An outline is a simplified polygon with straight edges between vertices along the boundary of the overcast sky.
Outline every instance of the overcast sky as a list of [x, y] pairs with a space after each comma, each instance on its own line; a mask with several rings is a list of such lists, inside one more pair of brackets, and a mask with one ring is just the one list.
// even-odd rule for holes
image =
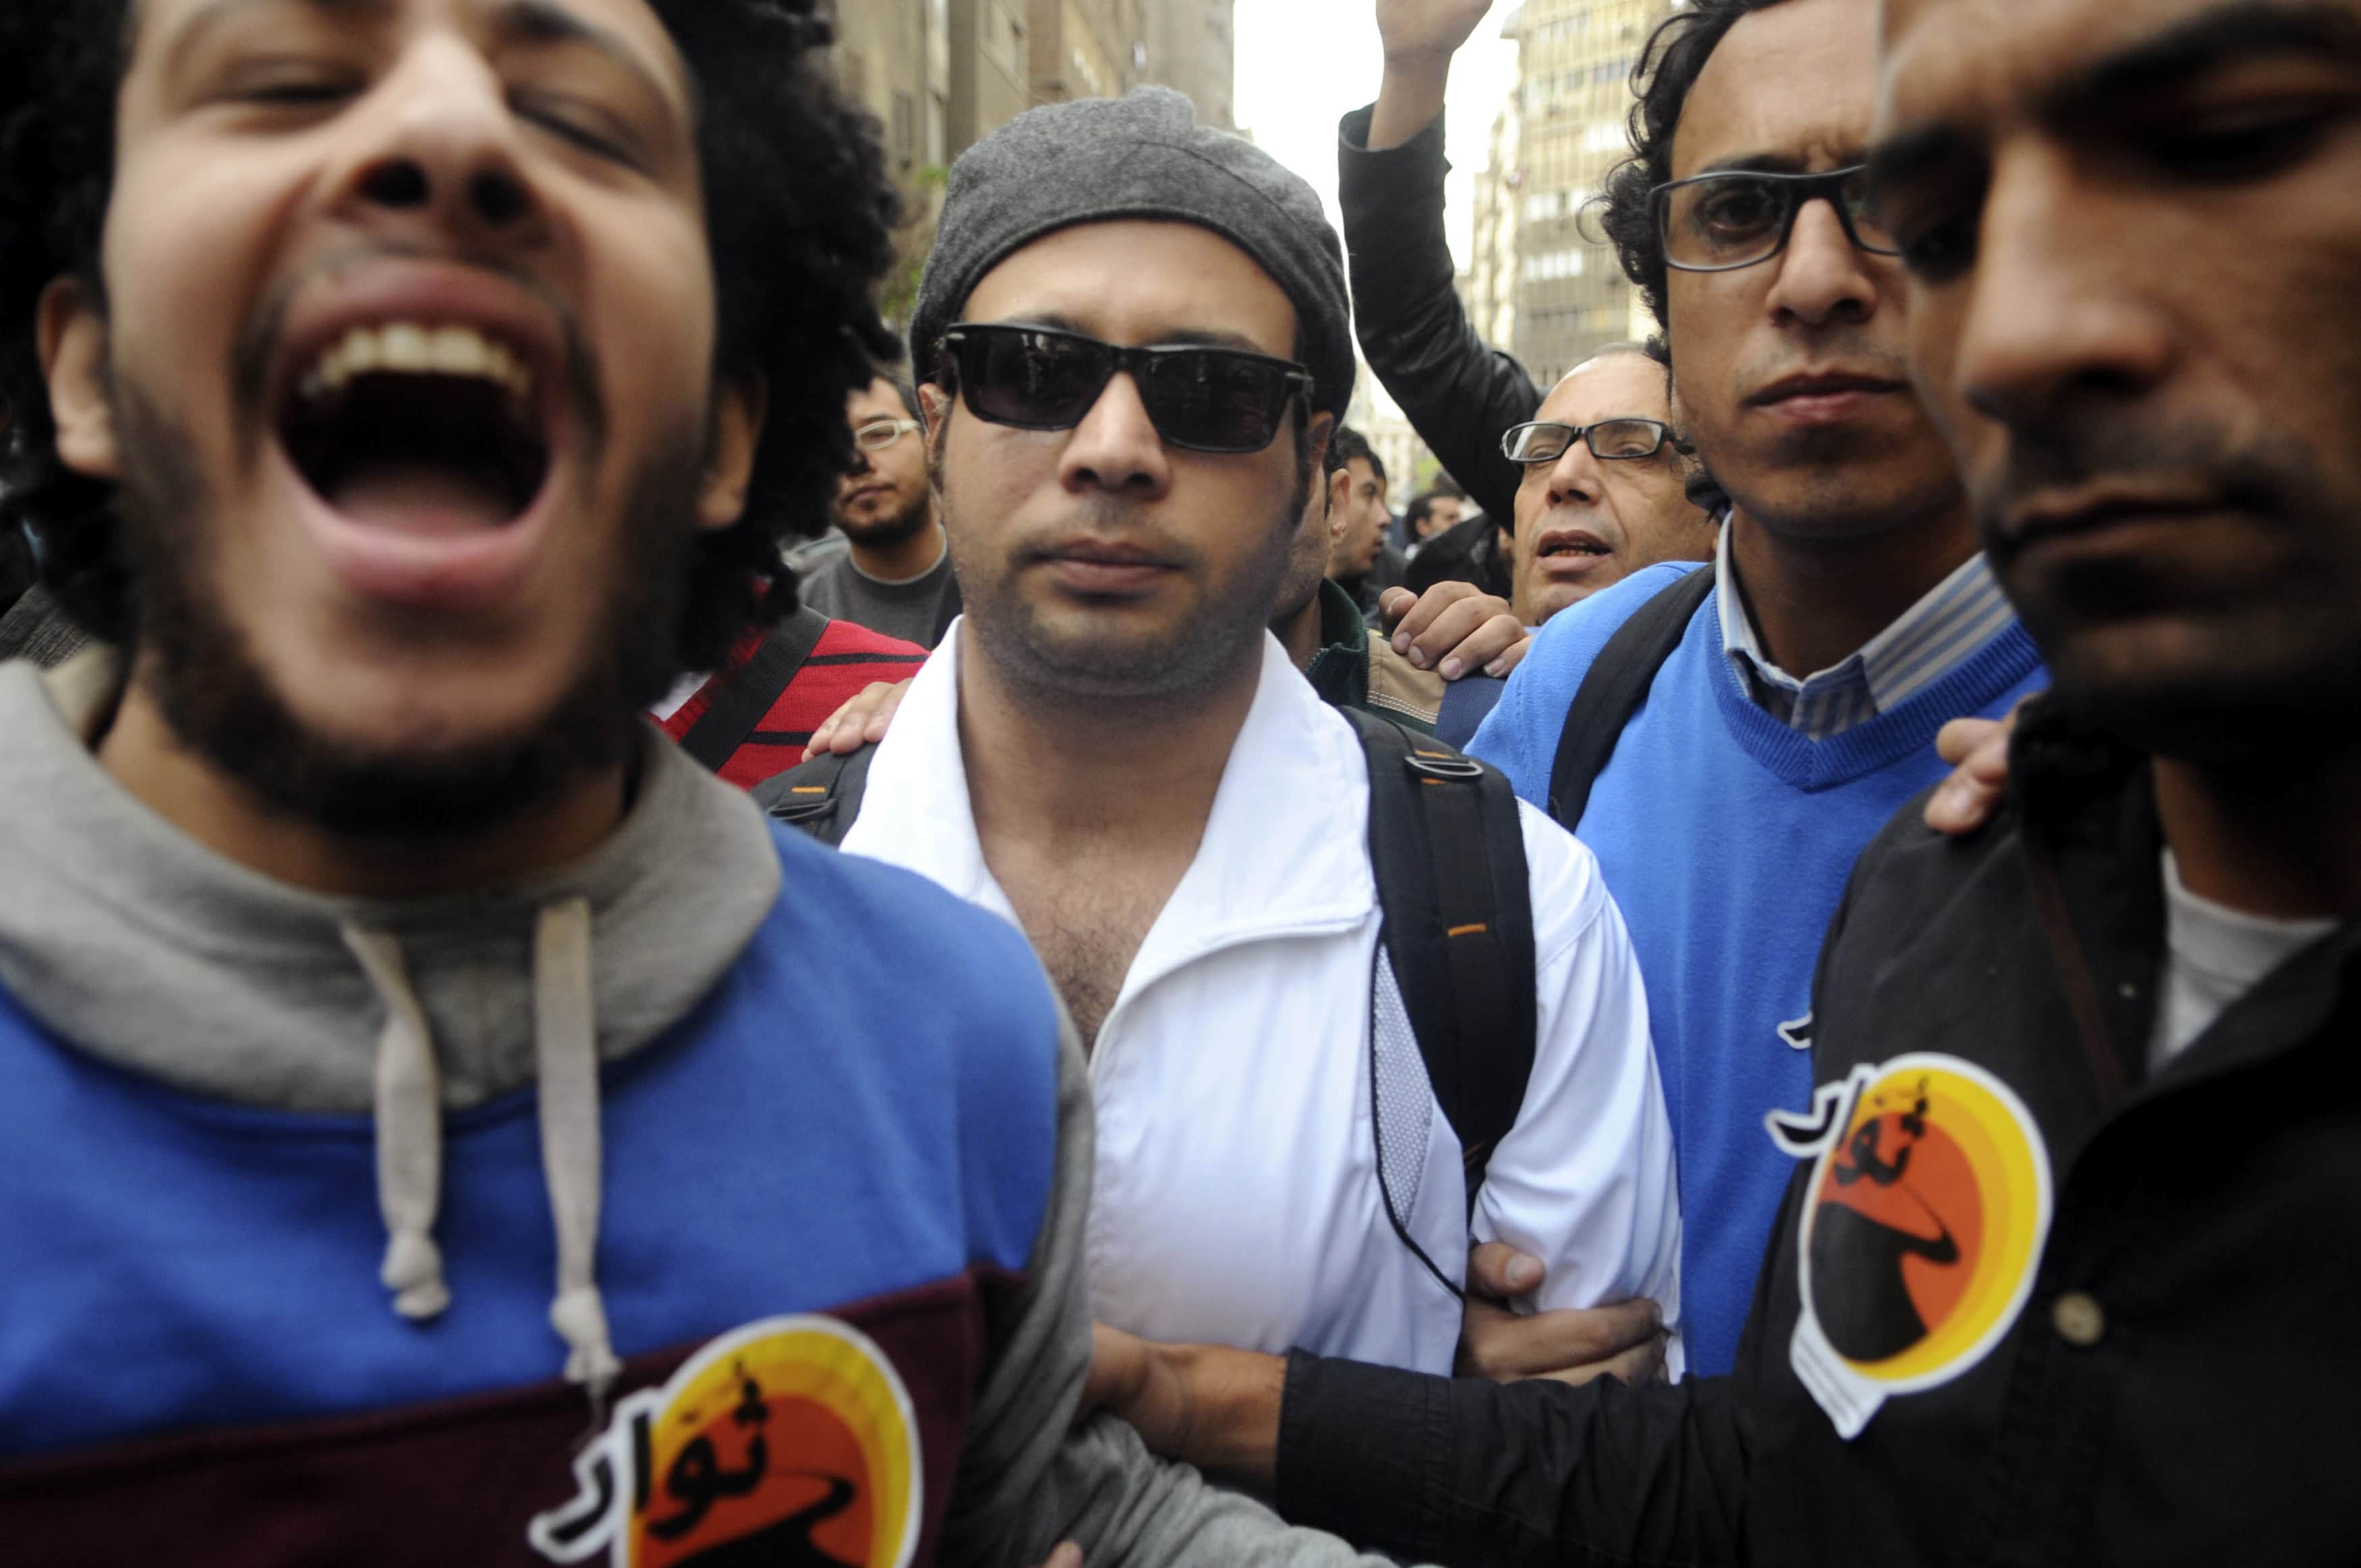
[[[1260, 145], [1320, 191], [1335, 220], [1335, 126], [1342, 114], [1374, 100], [1381, 73], [1382, 53], [1374, 19], [1375, 0], [1238, 0], [1235, 9], [1235, 110], [1242, 128], [1249, 129]], [[1447, 107], [1446, 137], [1455, 168], [1447, 196], [1447, 221], [1455, 256], [1466, 260], [1473, 193], [1472, 174], [1485, 164], [1492, 119], [1515, 85], [1516, 48], [1498, 37], [1501, 21], [1516, 8], [1511, 0], [1499, 0], [1455, 62]]]

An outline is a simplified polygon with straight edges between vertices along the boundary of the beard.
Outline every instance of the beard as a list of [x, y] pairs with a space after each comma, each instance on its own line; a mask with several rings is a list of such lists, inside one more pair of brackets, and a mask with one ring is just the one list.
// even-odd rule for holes
[[[1168, 553], [1188, 563], [1208, 587], [1202, 606], [1162, 637], [1065, 635], [1052, 630], [1017, 584], [1027, 560], [1023, 549], [994, 561], [971, 560], [958, 550], [963, 534], [948, 494], [938, 493], [963, 601], [963, 612], [980, 648], [1012, 692], [1051, 712], [1082, 702], [1190, 703], [1223, 686], [1260, 649], [1290, 568], [1312, 483], [1310, 465], [1301, 465], [1294, 493], [1272, 516], [1248, 553], [1224, 576], [1212, 578], [1200, 554], [1186, 541], [1161, 542]], [[1102, 495], [1084, 514], [1101, 532], [1115, 538], [1144, 532], [1134, 502]]]
[[271, 808], [343, 837], [422, 845], [482, 836], [555, 801], [577, 782], [630, 761], [644, 707], [660, 697], [675, 677], [680, 618], [692, 554], [701, 443], [675, 435], [642, 464], [629, 484], [624, 529], [590, 646], [597, 652], [543, 719], [526, 732], [420, 755], [321, 735], [291, 708], [254, 657], [247, 640], [207, 588], [213, 506], [190, 440], [126, 378], [118, 378], [113, 401], [122, 469], [117, 496], [124, 560], [132, 574], [139, 674], [179, 741]]
[[835, 508], [834, 522], [849, 540], [868, 547], [888, 547], [899, 544], [921, 532], [932, 519], [932, 493], [922, 489], [916, 499], [901, 511], [870, 521], [854, 520]]
[[[2300, 770], [2353, 745], [2353, 715], [2361, 709], [2361, 643], [2353, 609], [2361, 575], [2354, 488], [2294, 436], [2272, 430], [2249, 435], [2204, 419], [2151, 426], [2070, 414], [2054, 422], [2045, 442], [2014, 434], [2004, 455], [1977, 484], [1978, 521], [1994, 569], [2050, 667], [2053, 699], [2143, 751], [2226, 772]], [[2104, 556], [2040, 570], [2006, 527], [2012, 510], [2027, 496], [2100, 484], [2115, 476], [2187, 476], [2224, 506], [2270, 520], [2267, 532], [2226, 536], [2206, 554], [2189, 549], [2148, 558]]]

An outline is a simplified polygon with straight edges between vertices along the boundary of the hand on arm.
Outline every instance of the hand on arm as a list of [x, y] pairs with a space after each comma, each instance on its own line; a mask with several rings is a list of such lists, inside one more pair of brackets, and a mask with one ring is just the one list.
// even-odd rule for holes
[[1419, 669], [1435, 669], [1448, 682], [1477, 672], [1501, 678], [1512, 672], [1531, 647], [1532, 639], [1504, 599], [1481, 593], [1471, 583], [1452, 581], [1438, 583], [1420, 596], [1405, 588], [1389, 588], [1380, 597], [1380, 611], [1396, 652]]
[[1504, 1244], [1489, 1243], [1471, 1250], [1457, 1373], [1506, 1383], [1541, 1376], [1577, 1386], [1605, 1374], [1631, 1384], [1664, 1376], [1665, 1343], [1661, 1310], [1653, 1301], [1638, 1299], [1585, 1310], [1567, 1309], [1520, 1315], [1509, 1309], [1510, 1299], [1536, 1290], [1543, 1281], [1543, 1265]]
[[1135, 1428], [1152, 1452], [1266, 1490], [1273, 1485], [1286, 1364], [1281, 1357], [1212, 1345], [1177, 1345], [1150, 1343], [1102, 1323], [1094, 1326], [1093, 1366], [1077, 1420], [1107, 1410]]
[[884, 740], [909, 683], [906, 681], [895, 684], [873, 683], [851, 698], [815, 730], [803, 756], [806, 761], [827, 752], [851, 754], [865, 745], [877, 743]]
[[1466, 41], [1490, 7], [1491, 0], [1376, 0], [1376, 16], [1385, 52], [1385, 71], [1367, 137], [1367, 148], [1374, 152], [1402, 144], [1419, 133], [1443, 112], [1452, 55]]

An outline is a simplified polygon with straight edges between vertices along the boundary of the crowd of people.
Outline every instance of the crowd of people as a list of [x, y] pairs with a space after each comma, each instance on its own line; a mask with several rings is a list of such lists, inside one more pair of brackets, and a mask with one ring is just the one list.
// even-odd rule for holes
[[[1592, 213], [1660, 329], [1539, 386], [1463, 314], [1444, 231], [1447, 84], [1489, 0], [1375, 0], [1384, 76], [1338, 128], [1341, 235], [1304, 180], [1161, 88], [1032, 109], [954, 164], [909, 322], [878, 313], [900, 215], [875, 130], [829, 79], [828, 6], [787, 0], [58, 0], [0, 29], [0, 1523], [11, 1562], [1227, 1565], [2352, 1563], [2361, 1222], [2361, 0], [1689, 0], [1640, 56], [1629, 148]], [[1449, 476], [1412, 498], [1344, 416], [1366, 361]]]

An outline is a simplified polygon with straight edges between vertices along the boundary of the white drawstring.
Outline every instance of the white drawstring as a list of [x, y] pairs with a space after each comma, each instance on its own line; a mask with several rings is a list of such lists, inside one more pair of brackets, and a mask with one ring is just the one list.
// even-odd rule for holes
[[558, 1280], [549, 1319], [570, 1349], [565, 1375], [600, 1400], [621, 1368], [611, 1348], [609, 1331], [595, 1274], [601, 1185], [600, 1110], [591, 960], [591, 906], [587, 897], [547, 905], [540, 912], [535, 938], [534, 996], [541, 1139], [544, 1176], [555, 1226]]
[[380, 1274], [401, 1316], [415, 1321], [434, 1318], [448, 1307], [450, 1299], [434, 1232], [439, 1203], [442, 1156], [442, 1113], [437, 1067], [426, 1018], [407, 974], [401, 948], [392, 936], [346, 924], [339, 932], [386, 1006], [387, 1016], [375, 1059], [374, 1097], [378, 1196], [390, 1239]]
[[[598, 1070], [591, 959], [591, 905], [586, 897], [544, 906], [536, 921], [533, 963], [535, 1042], [544, 1174], [554, 1218], [557, 1266], [549, 1321], [569, 1348], [565, 1375], [602, 1400], [620, 1370], [595, 1274], [602, 1179]], [[434, 1234], [442, 1171], [442, 1113], [438, 1070], [429, 1025], [394, 937], [346, 924], [340, 933], [386, 1007], [387, 1018], [376, 1055], [375, 1098], [378, 1190], [389, 1242], [381, 1274], [399, 1314], [414, 1321], [434, 1318], [451, 1303]]]

